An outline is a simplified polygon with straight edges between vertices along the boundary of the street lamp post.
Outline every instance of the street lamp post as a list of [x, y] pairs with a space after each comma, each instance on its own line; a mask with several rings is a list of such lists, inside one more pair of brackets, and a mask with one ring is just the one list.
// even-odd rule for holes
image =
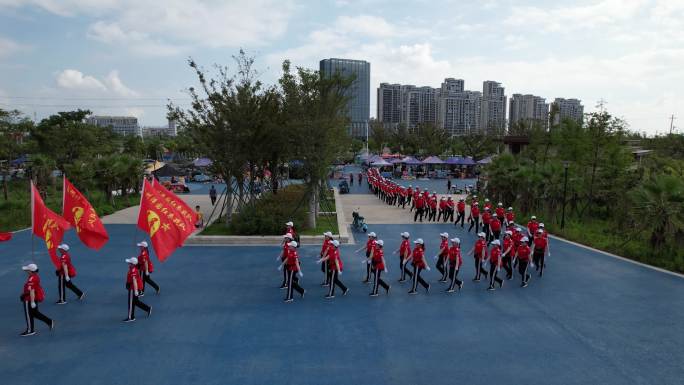
[[567, 187], [568, 175], [569, 161], [563, 161], [564, 173], [564, 183], [563, 198], [562, 213], [561, 226], [560, 224], [561, 229], [564, 229], [565, 221], [565, 211], [566, 201]]

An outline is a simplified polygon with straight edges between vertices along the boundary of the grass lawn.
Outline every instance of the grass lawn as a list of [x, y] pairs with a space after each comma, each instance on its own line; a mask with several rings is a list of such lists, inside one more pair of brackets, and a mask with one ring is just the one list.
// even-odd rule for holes
[[[330, 231], [334, 234], [338, 234], [337, 215], [318, 215], [317, 227], [313, 229], [304, 229], [300, 231], [300, 235], [321, 235], [323, 232]], [[220, 221], [216, 221], [202, 231], [199, 235], [239, 235], [231, 231], [231, 229], [225, 226], [225, 222], [222, 220]]]

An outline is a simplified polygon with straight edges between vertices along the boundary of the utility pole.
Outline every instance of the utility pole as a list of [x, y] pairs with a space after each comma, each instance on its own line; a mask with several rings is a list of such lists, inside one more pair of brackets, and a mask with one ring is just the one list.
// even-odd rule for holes
[[603, 113], [605, 109], [605, 105], [608, 103], [602, 98], [597, 102], [597, 107], [599, 108], [601, 113]]
[[674, 114], [672, 114], [670, 118], [670, 130], [669, 132], [671, 136], [673, 133], [674, 125], [674, 121], [676, 118]]

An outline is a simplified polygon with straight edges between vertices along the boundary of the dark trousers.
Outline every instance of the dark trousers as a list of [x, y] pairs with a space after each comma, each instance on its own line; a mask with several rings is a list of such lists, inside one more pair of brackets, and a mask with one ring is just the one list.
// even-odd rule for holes
[[36, 318], [43, 322], [47, 325], [50, 326], [52, 322], [50, 318], [41, 313], [38, 308], [38, 302], [35, 308], [31, 308], [30, 301], [22, 301], [23, 303], [24, 311], [26, 322], [28, 332], [32, 332], [35, 331], [34, 326], [35, 328], [34, 320]]
[[536, 269], [536, 270], [540, 272], [540, 276], [544, 274], [543, 273], [545, 262], [545, 254], [544, 250], [539, 250], [535, 249], [533, 254], [534, 262]]
[[484, 275], [485, 278], [487, 278], [488, 274], [487, 270], [481, 265], [483, 265], [483, 261], [479, 258], [475, 257], [475, 273], [476, 271], [475, 279], [477, 280], [481, 279], [481, 275]]
[[483, 222], [482, 227], [482, 229], [485, 234], [485, 239], [489, 244], [491, 235], [490, 232], [489, 224], [484, 224]]
[[446, 211], [446, 215], [445, 215], [444, 220], [445, 224], [448, 220], [450, 222], [454, 220], [454, 212], [453, 208], [448, 208]]
[[133, 289], [128, 289], [128, 319], [135, 319], [135, 306], [149, 313], [150, 307], [141, 301], [139, 299], [135, 294]]
[[382, 270], [373, 268], [374, 273], [374, 277], [373, 288], [371, 294], [378, 294], [379, 285], [380, 286], [382, 286], [385, 290], [389, 290], [389, 286], [385, 281], [381, 279]]
[[299, 279], [296, 275], [296, 272], [293, 270], [287, 270], [287, 289], [286, 300], [293, 299], [293, 290], [296, 290], [302, 296], [305, 290], [299, 285]]
[[500, 239], [500, 236], [501, 230], [494, 230], [496, 231], [491, 231], [491, 239], [488, 241], [490, 242], [494, 240], [496, 240]]
[[400, 269], [401, 273], [400, 280], [401, 281], [405, 280], [407, 275], [411, 278], [413, 277], [413, 273], [408, 269], [407, 269], [405, 264], [403, 264], [401, 258], [400, 261]]
[[522, 284], [526, 284], [529, 280], [530, 276], [527, 272], [528, 266], [529, 261], [518, 260], [518, 271], [521, 276], [522, 281], [521, 282]]
[[495, 282], [500, 284], [500, 288], [502, 285], [503, 280], [502, 279], [498, 277], [497, 264], [491, 263], [490, 262], [490, 267], [489, 271], [490, 277], [490, 287], [493, 287]]
[[412, 202], [412, 195], [410, 194], [408, 195], [407, 195], [406, 199], [406, 203], [409, 204], [413, 203]]
[[469, 233], [474, 226], [475, 228], [475, 232], [478, 233], [479, 233], [479, 229], [480, 221], [479, 217], [472, 217], [470, 223], [470, 225], [468, 231]]
[[287, 269], [283, 269], [283, 281], [281, 285], [281, 288], [287, 287], [288, 281], [288, 274]]
[[79, 299], [84, 293], [77, 287], [73, 283], [73, 279], [67, 282], [64, 276], [60, 274], [58, 277], [58, 289], [59, 301], [66, 301], [66, 295], [65, 291], [68, 287]]
[[502, 257], [502, 265], [505, 270], [507, 275], [506, 274], [507, 279], [511, 279], [512, 277], [512, 259], [510, 255], [506, 255]]
[[437, 210], [434, 208], [429, 208], [429, 215], [427, 220], [430, 221], [435, 221], [436, 219], [436, 214]]
[[445, 221], [446, 219], [446, 211], [442, 209], [439, 209], [437, 217], [437, 221], [439, 222], [443, 216]]
[[331, 268], [329, 282], [330, 280], [330, 287], [328, 295], [330, 296], [334, 296], [336, 286], [340, 287], [343, 291], [347, 291], [347, 287], [339, 280], [339, 275], [337, 270], [336, 269], [332, 269]]
[[212, 206], [214, 206], [216, 202], [217, 198], [218, 197], [211, 195], [213, 196], [210, 196]]
[[329, 273], [329, 262], [328, 260], [321, 262], [321, 271], [324, 275], [324, 280], [322, 284], [323, 285], [328, 285], [329, 283], [330, 274]]
[[420, 275], [423, 269], [419, 268], [415, 265], [413, 265], [413, 283], [411, 291], [414, 292], [416, 291], [418, 283], [422, 286], [427, 290], [429, 289], [429, 285]]
[[151, 279], [151, 274], [145, 274], [143, 271], [143, 289], [142, 287], [143, 293], [145, 289], [145, 285], [148, 284], [155, 289], [155, 291], [159, 292], [160, 288], [156, 282]]
[[464, 227], [465, 216], [465, 212], [461, 212], [459, 211], [456, 219], [454, 223], [454, 225], [457, 225], [459, 222], [460, 220], [461, 226], [462, 227]]
[[419, 215], [421, 223], [423, 221], [424, 209], [425, 208], [416, 208], [414, 216], [414, 222], [416, 222], [418, 218]]
[[448, 290], [454, 290], [457, 285], [459, 286], [463, 283], [457, 278], [459, 271], [460, 270], [456, 268], [456, 263], [450, 263], [449, 266], [449, 276], [451, 280], [451, 282]]
[[[366, 263], [366, 273], [365, 277], [363, 281], [365, 283], [369, 282], [371, 274], [371, 265], [370, 263]], [[366, 258], [368, 259], [370, 256], [370, 251], [366, 251]], [[369, 262], [368, 260], [365, 262]]]
[[446, 262], [446, 256], [439, 256], [436, 264], [436, 268], [442, 275], [441, 281], [442, 280], [446, 280], [448, 271], [447, 269]]

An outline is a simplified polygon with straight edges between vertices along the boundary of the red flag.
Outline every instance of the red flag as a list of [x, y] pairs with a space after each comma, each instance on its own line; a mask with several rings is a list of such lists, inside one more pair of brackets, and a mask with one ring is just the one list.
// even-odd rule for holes
[[186, 238], [191, 234], [194, 228], [189, 226], [181, 217], [181, 216], [153, 186], [145, 179], [142, 194], [139, 215], [137, 224], [139, 228], [149, 234], [155, 252], [160, 261], [165, 261], [168, 256], [177, 248], [181, 246]]
[[60, 269], [60, 263], [56, 253], [56, 248], [61, 242], [63, 237], [64, 231], [70, 228], [69, 223], [63, 218], [48, 208], [44, 203], [38, 191], [31, 182], [32, 198], [32, 232], [40, 238], [44, 239], [51, 259], [56, 268]]
[[6, 233], [0, 232], [0, 242], [8, 241], [11, 240], [12, 236], [12, 233], [8, 232]]
[[198, 215], [189, 205], [175, 194], [167, 189], [160, 183], [158, 181], [154, 180], [152, 185], [167, 204], [174, 208], [187, 225], [190, 231], [186, 237], [190, 235], [195, 228], [195, 225], [198, 220]]
[[99, 250], [109, 239], [106, 229], [92, 206], [84, 196], [64, 177], [64, 185], [63, 192], [64, 196], [63, 207], [63, 216], [71, 225], [75, 227], [79, 239], [88, 247]]

